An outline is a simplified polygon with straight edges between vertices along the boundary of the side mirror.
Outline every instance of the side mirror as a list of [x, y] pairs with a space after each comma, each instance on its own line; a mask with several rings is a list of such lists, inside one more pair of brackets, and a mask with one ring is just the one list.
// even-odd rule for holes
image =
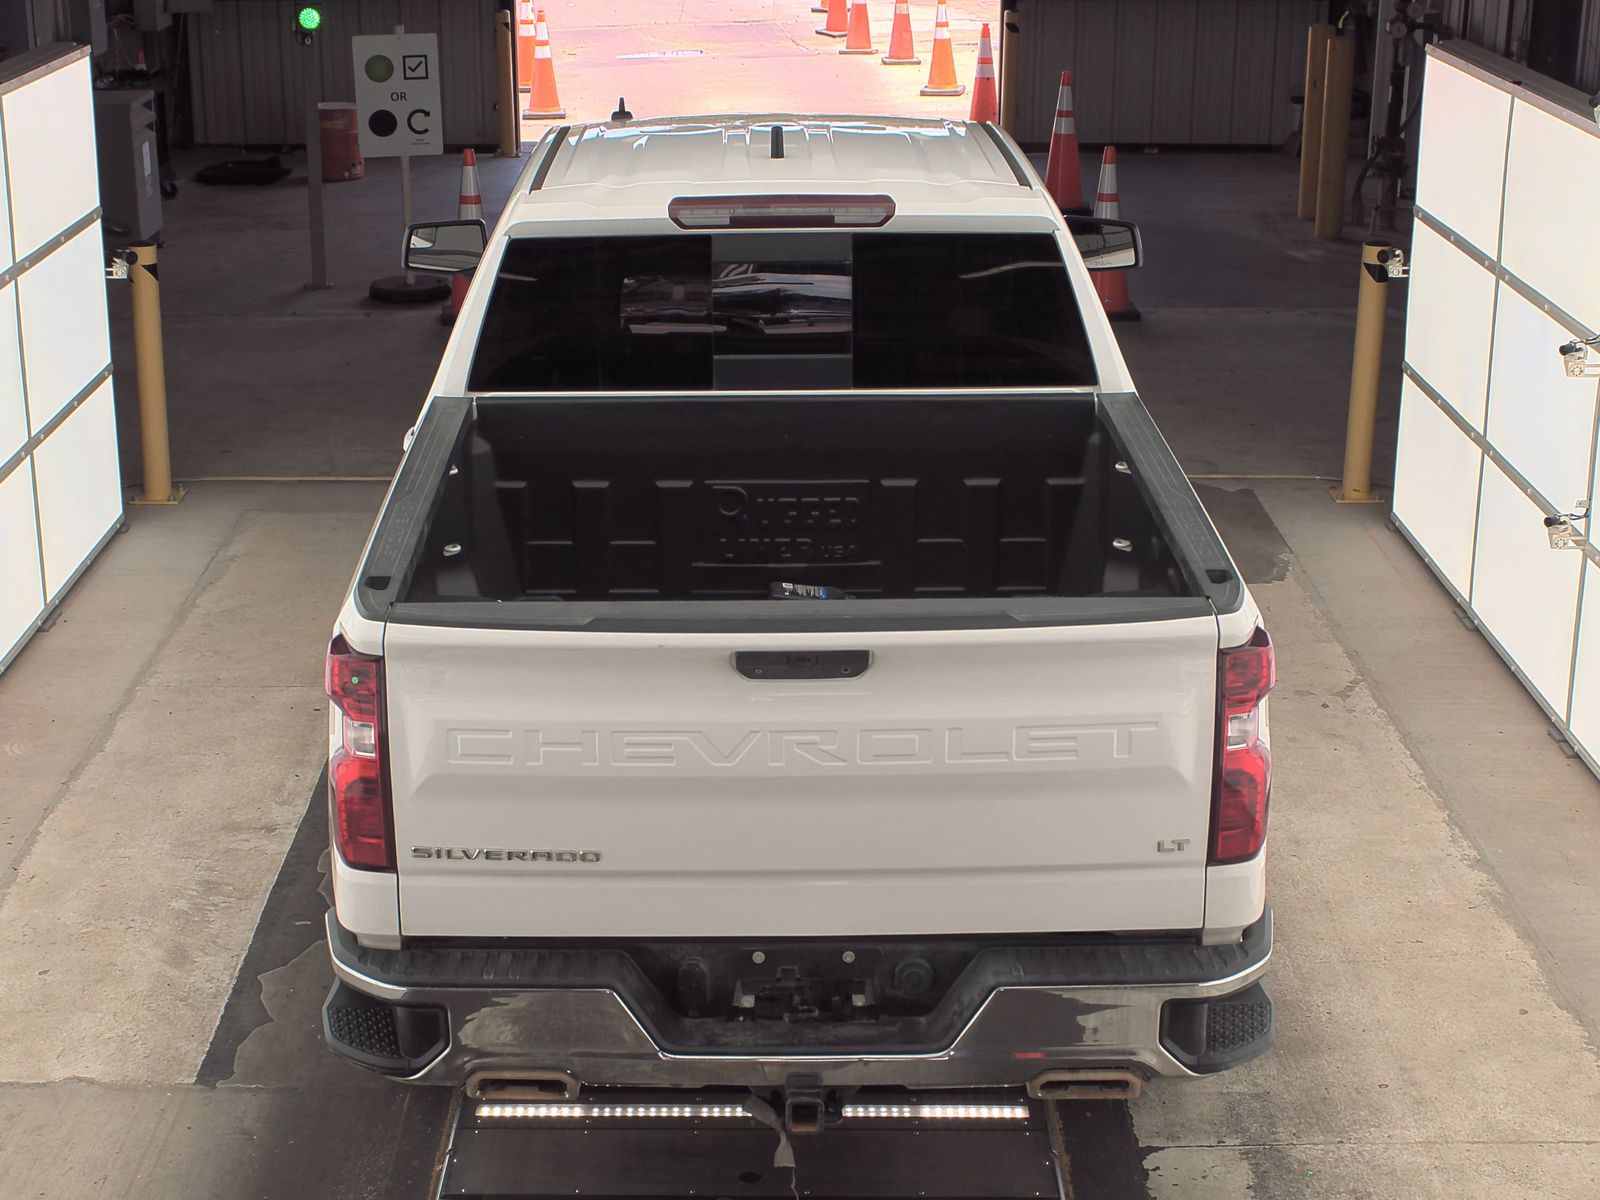
[[487, 242], [486, 224], [482, 219], [474, 219], [412, 225], [408, 227], [402, 255], [405, 271], [452, 275], [472, 271], [483, 255]]
[[1137, 225], [1131, 222], [1090, 216], [1068, 215], [1064, 218], [1089, 271], [1128, 269], [1139, 266], [1143, 262], [1142, 241]]

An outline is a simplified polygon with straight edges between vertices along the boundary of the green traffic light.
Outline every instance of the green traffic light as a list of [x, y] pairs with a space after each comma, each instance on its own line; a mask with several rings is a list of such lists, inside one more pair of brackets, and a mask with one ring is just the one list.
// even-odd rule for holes
[[297, 14], [297, 22], [300, 29], [308, 32], [317, 30], [321, 26], [323, 18], [319, 7], [308, 5], [300, 8]]

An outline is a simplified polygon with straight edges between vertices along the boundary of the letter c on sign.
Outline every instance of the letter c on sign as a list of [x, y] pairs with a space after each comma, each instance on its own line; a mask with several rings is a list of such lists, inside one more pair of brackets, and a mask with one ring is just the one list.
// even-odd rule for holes
[[418, 116], [427, 117], [432, 115], [430, 110], [418, 108], [410, 111], [407, 116], [406, 123], [409, 130], [416, 135], [425, 135], [430, 132], [431, 126], [427, 125], [418, 126], [417, 121]]

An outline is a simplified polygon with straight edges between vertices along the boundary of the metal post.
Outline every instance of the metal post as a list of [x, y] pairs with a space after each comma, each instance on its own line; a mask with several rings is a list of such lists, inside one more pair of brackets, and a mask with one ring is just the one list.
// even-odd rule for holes
[[1327, 50], [1327, 45], [1336, 32], [1331, 24], [1312, 25], [1308, 32], [1308, 47], [1301, 124], [1300, 171], [1297, 214], [1302, 219], [1311, 219], [1315, 215], [1317, 180], [1319, 168]]
[[498, 81], [497, 93], [500, 118], [500, 157], [516, 157], [520, 151], [520, 109], [514, 77], [515, 38], [510, 13], [502, 11], [495, 13]]
[[321, 290], [331, 287], [327, 275], [326, 234], [323, 198], [324, 182], [322, 176], [321, 127], [319, 103], [314, 100], [309, 103], [307, 128], [308, 206], [311, 266], [311, 280], [306, 286], [308, 290]]
[[1020, 49], [1020, 13], [1014, 9], [1006, 8], [1002, 12], [999, 104], [1001, 128], [1015, 139], [1016, 133], [1016, 112], [1020, 65], [1016, 57]]
[[[402, 202], [402, 231], [408, 231], [412, 223], [412, 191], [409, 148], [403, 148], [400, 155]], [[414, 285], [416, 281], [414, 273], [406, 270], [405, 281], [407, 286]]]
[[1355, 44], [1355, 37], [1334, 37], [1328, 42], [1325, 87], [1315, 215], [1315, 235], [1326, 240], [1338, 240], [1344, 228]]
[[139, 243], [128, 247], [129, 273], [142, 451], [143, 485], [134, 502], [144, 504], [173, 504], [182, 499], [182, 488], [175, 489], [172, 481], [156, 246], [152, 243]]
[[1333, 491], [1334, 500], [1343, 503], [1378, 503], [1372, 487], [1372, 466], [1388, 286], [1388, 276], [1380, 265], [1380, 256], [1391, 248], [1384, 242], [1368, 241], [1363, 244], [1349, 400], [1345, 454], [1341, 487]]

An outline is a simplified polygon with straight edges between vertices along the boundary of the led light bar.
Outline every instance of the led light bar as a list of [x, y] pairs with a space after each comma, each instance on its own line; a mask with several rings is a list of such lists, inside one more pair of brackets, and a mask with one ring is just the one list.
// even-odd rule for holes
[[844, 1118], [913, 1118], [937, 1120], [1021, 1120], [1029, 1118], [1029, 1110], [1026, 1104], [847, 1104], [842, 1107]]
[[690, 1119], [694, 1118], [725, 1119], [748, 1118], [749, 1114], [741, 1104], [618, 1104], [581, 1102], [576, 1103], [480, 1103], [475, 1110], [476, 1117], [483, 1119], [538, 1119], [563, 1120], [637, 1118], [654, 1119]]

